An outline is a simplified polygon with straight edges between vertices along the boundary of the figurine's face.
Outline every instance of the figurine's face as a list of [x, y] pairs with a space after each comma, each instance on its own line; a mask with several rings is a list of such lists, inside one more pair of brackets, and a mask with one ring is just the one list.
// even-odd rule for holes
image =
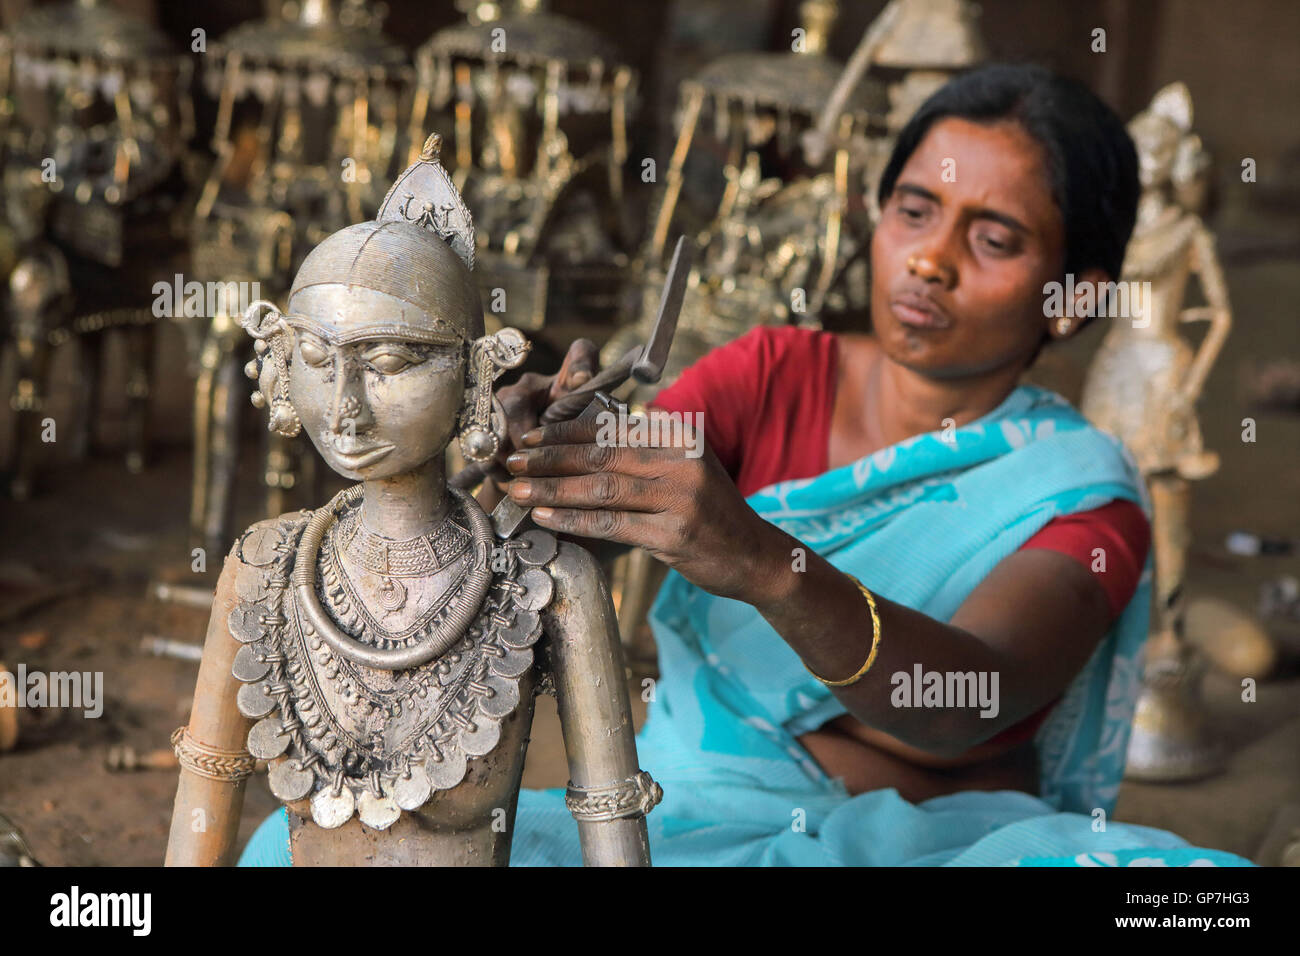
[[292, 330], [293, 340], [288, 393], [303, 427], [326, 462], [338, 473], [352, 480], [387, 478], [415, 470], [443, 453], [454, 431], [464, 392], [464, 356], [461, 347], [422, 344], [385, 336], [335, 346], [317, 335], [300, 328]]
[[872, 239], [872, 326], [884, 352], [893, 361], [930, 378], [958, 379], [1026, 365], [1040, 344], [1050, 321], [1044, 314], [1044, 285], [1061, 279], [1064, 260], [1064, 222], [1052, 194], [1044, 150], [1017, 122], [979, 124], [954, 117], [935, 122], [904, 166]]
[[1139, 162], [1139, 182], [1144, 189], [1162, 185], [1169, 182], [1177, 153], [1180, 135], [1176, 127], [1163, 118], [1151, 113], [1142, 113], [1129, 124], [1128, 130], [1136, 148]]

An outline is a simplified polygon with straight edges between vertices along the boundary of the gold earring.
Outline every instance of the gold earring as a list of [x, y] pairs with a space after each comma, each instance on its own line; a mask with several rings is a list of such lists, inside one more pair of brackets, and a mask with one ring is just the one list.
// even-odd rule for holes
[[1061, 317], [1057, 319], [1056, 326], [1057, 335], [1064, 337], [1069, 332], [1072, 326], [1072, 320], [1066, 317]]

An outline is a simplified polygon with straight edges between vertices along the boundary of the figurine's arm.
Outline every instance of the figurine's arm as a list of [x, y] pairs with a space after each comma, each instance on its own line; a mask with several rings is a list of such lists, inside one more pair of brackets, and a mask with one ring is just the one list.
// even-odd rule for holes
[[1216, 254], [1213, 236], [1202, 225], [1193, 238], [1193, 267], [1198, 275], [1209, 308], [1184, 310], [1180, 319], [1185, 322], [1209, 319], [1210, 327], [1190, 367], [1181, 389], [1189, 404], [1194, 403], [1200, 395], [1209, 372], [1222, 349], [1231, 326], [1232, 318], [1225, 280]]
[[233, 555], [227, 557], [216, 590], [188, 727], [181, 729], [174, 740], [181, 767], [165, 866], [212, 866], [231, 865], [247, 779], [255, 762], [245, 747], [251, 721], [238, 712], [235, 699], [241, 683], [231, 674], [232, 663], [240, 645], [228, 632], [227, 616], [238, 601], [234, 582], [241, 560]]
[[570, 774], [567, 804], [578, 823], [584, 862], [588, 866], [648, 866], [651, 862], [644, 815], [658, 800], [662, 792], [638, 766], [631, 711], [616, 618], [606, 583], [594, 558], [582, 548], [563, 541], [550, 567], [556, 590], [548, 612], [548, 646]]

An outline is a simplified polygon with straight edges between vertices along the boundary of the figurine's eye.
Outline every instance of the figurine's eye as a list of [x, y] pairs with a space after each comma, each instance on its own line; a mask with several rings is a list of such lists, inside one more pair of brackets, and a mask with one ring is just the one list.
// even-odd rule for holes
[[324, 345], [313, 338], [301, 337], [299, 345], [299, 353], [305, 363], [314, 367], [319, 367], [325, 364], [329, 357], [328, 352]]
[[386, 375], [396, 374], [422, 362], [424, 357], [402, 347], [391, 344], [386, 344], [367, 351], [363, 356], [366, 362], [375, 370]]

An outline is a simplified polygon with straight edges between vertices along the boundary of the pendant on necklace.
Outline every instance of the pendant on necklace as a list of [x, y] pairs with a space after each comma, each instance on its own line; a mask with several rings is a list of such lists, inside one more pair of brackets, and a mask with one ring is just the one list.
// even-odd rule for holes
[[407, 590], [401, 583], [389, 577], [383, 577], [379, 590], [379, 602], [385, 611], [396, 611], [405, 605], [407, 597]]
[[379, 601], [382, 608], [387, 612], [392, 612], [401, 608], [405, 605], [408, 593], [406, 588], [398, 581], [389, 576], [390, 569], [388, 544], [383, 546], [383, 571], [382, 582], [379, 589]]

